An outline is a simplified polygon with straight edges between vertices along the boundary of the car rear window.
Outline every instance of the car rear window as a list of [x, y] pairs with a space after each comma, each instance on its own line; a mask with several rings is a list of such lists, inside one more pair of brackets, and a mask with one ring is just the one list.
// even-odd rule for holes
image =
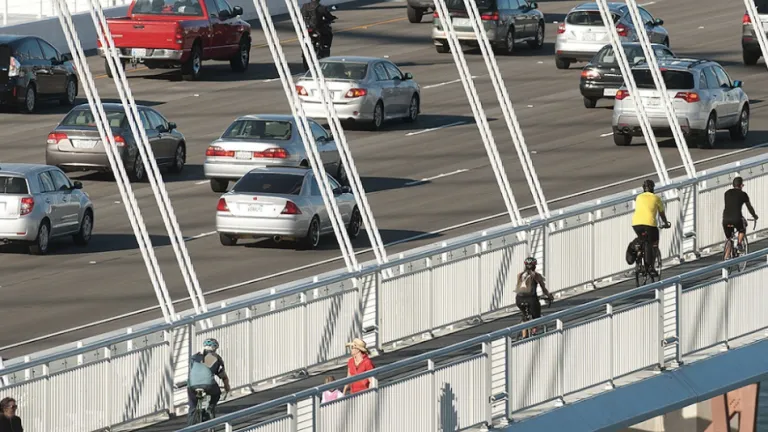
[[755, 5], [758, 13], [761, 14], [768, 14], [768, 0], [755, 0]]
[[[662, 76], [668, 90], [687, 90], [694, 89], [695, 85], [693, 76], [690, 72], [673, 70], [662, 70]], [[651, 89], [656, 89], [650, 70], [646, 69], [641, 69], [639, 70], [633, 70], [632, 72], [638, 88]]]
[[[618, 65], [618, 60], [612, 46], [608, 46], [599, 53], [597, 57], [597, 64], [602, 66], [609, 65]], [[626, 57], [630, 64], [634, 64], [645, 58], [642, 48], [638, 46], [622, 46]]]
[[[62, 126], [85, 127], [97, 127], [93, 113], [89, 110], [74, 110], [69, 113], [62, 121], [60, 125]], [[106, 112], [107, 119], [111, 127], [119, 128], [124, 126], [124, 122], [126, 122], [126, 116], [124, 112], [120, 111], [113, 111], [111, 112]]]
[[222, 136], [222, 138], [258, 139], [265, 140], [290, 140], [292, 135], [292, 123], [285, 121], [255, 120], [238, 120], [232, 123]]
[[[597, 26], [603, 26], [604, 24], [602, 17], [599, 11], [575, 11], [568, 14], [566, 18], [566, 23], [572, 25]], [[614, 23], [618, 22], [620, 18], [617, 14], [612, 14]]]
[[[477, 7], [479, 11], [497, 10], [496, 0], [474, 0]], [[464, 0], [446, 0], [446, 5], [447, 9], [454, 10], [466, 11]]]
[[202, 7], [199, 0], [136, 0], [132, 13], [137, 14], [163, 15], [176, 16], [203, 16]]
[[303, 175], [282, 174], [274, 173], [249, 173], [239, 180], [232, 189], [236, 193], [256, 193], [294, 195], [300, 194], [304, 178]]
[[[361, 80], [364, 79], [367, 73], [368, 63], [360, 63], [340, 62], [326, 61], [321, 63], [321, 71], [324, 78], [329, 79]], [[308, 72], [304, 77], [311, 78], [311, 73]]]
[[25, 178], [20, 177], [4, 176], [0, 176], [0, 194], [28, 194], [29, 192]]

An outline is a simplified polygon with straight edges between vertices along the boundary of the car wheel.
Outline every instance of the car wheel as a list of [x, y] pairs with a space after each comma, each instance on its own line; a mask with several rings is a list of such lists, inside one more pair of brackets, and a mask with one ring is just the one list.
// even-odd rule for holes
[[228, 187], [229, 181], [225, 179], [210, 179], [210, 185], [213, 192], [220, 193], [224, 193], [226, 192]]
[[570, 65], [571, 62], [569, 60], [555, 57], [555, 62], [557, 69], [562, 69], [560, 70], [568, 69]]
[[583, 97], [583, 102], [585, 107], [589, 109], [594, 108], [595, 108], [597, 103], [597, 99], [587, 98], [588, 97]]
[[409, 107], [408, 115], [405, 119], [406, 122], [412, 123], [417, 121], [420, 109], [419, 98], [415, 93], [411, 99]]
[[139, 183], [145, 181], [146, 177], [146, 170], [142, 159], [140, 154], [137, 154], [134, 163], [132, 173], [132, 180]]
[[44, 255], [48, 253], [50, 238], [50, 226], [48, 221], [44, 220], [40, 225], [37, 237], [33, 243], [29, 246], [29, 250], [30, 254], [37, 255]]
[[442, 54], [449, 53], [450, 51], [450, 47], [447, 43], [443, 43], [439, 45], [435, 45], [436, 51], [438, 53]]
[[25, 96], [22, 108], [25, 113], [34, 113], [36, 109], [37, 105], [36, 96], [37, 95], [35, 85], [30, 83], [25, 92]]
[[241, 38], [238, 51], [236, 55], [232, 58], [230, 60], [231, 69], [236, 72], [244, 72], [248, 69], [249, 65], [250, 57], [250, 40], [245, 36]]
[[67, 82], [65, 93], [64, 97], [60, 100], [61, 104], [66, 106], [70, 106], [74, 105], [76, 100], [78, 88], [77, 83], [74, 79], [70, 78]]
[[306, 236], [300, 240], [299, 245], [299, 249], [311, 250], [315, 249], [319, 245], [320, 239], [320, 228], [319, 219], [315, 216], [310, 223]]
[[79, 245], [87, 245], [92, 237], [93, 223], [93, 215], [90, 210], [86, 210], [81, 223], [78, 233], [73, 236], [74, 242]]
[[630, 135], [620, 134], [614, 133], [613, 135], [614, 143], [618, 146], [627, 146], [631, 145], [632, 139], [633, 137]]
[[739, 117], [739, 122], [734, 126], [729, 129], [731, 139], [735, 141], [743, 141], [747, 138], [749, 131], [749, 127], [750, 113], [748, 107], [743, 107]]
[[513, 55], [515, 52], [515, 32], [514, 27], [511, 27], [507, 33], [504, 41], [503, 50], [504, 55]]
[[361, 231], [362, 223], [362, 218], [360, 213], [358, 207], [355, 207], [350, 217], [350, 220], [347, 227], [347, 231], [350, 239], [354, 239], [358, 237]]
[[412, 7], [411, 5], [407, 5], [407, 16], [410, 23], [420, 23], [422, 20], [424, 12], [424, 10]]
[[707, 121], [706, 126], [703, 134], [699, 138], [697, 143], [699, 149], [710, 149], [714, 148], [716, 141], [716, 132], [717, 130], [715, 113], [711, 113]]
[[373, 118], [370, 124], [370, 130], [375, 131], [380, 130], [384, 120], [384, 108], [383, 104], [380, 100], [376, 105], [373, 112]]
[[746, 51], [743, 51], [743, 61], [745, 65], [752, 66], [756, 65], [761, 55], [758, 53]]
[[198, 80], [200, 77], [202, 69], [202, 51], [200, 44], [196, 43], [193, 47], [190, 57], [187, 61], [182, 67], [182, 75], [185, 80], [194, 81]]
[[220, 241], [220, 243], [224, 246], [232, 246], [236, 245], [238, 240], [237, 238], [223, 233], [219, 233]]
[[537, 28], [537, 32], [535, 40], [527, 42], [532, 49], [542, 49], [544, 45], [545, 33], [545, 25], [543, 21], [539, 21]]
[[[104, 66], [106, 71], [106, 75], [110, 78], [113, 78], [114, 76], [112, 73], [110, 66], [109, 68], [109, 63], [106, 58], [104, 61]], [[125, 68], [126, 62], [125, 60], [120, 59], [117, 65], [118, 67]]]
[[185, 146], [180, 143], [176, 148], [174, 156], [174, 161], [170, 168], [171, 172], [176, 174], [181, 173], [185, 165], [186, 159], [186, 153]]

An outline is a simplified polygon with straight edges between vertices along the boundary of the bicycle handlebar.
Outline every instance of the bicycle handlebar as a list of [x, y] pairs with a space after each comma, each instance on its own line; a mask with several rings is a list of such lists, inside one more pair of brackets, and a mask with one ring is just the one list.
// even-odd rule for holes
[[745, 220], [754, 222], [753, 227], [753, 232], [756, 228], [757, 219], [747, 219]]

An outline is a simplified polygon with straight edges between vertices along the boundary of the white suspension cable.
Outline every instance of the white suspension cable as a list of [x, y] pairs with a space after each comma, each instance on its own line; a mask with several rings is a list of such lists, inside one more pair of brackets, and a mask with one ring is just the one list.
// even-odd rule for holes
[[764, 25], [757, 10], [754, 0], [743, 0], [748, 14], [752, 23], [753, 29], [762, 53], [766, 67], [768, 67], [768, 37], [766, 34]]
[[87, 61], [65, 0], [55, 0], [54, 4], [59, 11], [58, 16], [67, 44], [72, 55], [79, 81], [82, 85], [102, 143], [105, 148], [105, 152], [115, 177], [117, 186], [143, 259], [165, 321], [169, 323], [175, 321], [175, 312], [163, 278], [162, 272], [157, 262], [142, 216], [126, 174], [112, 131], [110, 127], [91, 73], [87, 65]]
[[108, 25], [99, 1], [89, 0], [91, 17], [101, 44], [104, 49], [108, 68], [110, 69], [139, 152], [139, 157], [146, 171], [149, 182], [167, 232], [192, 303], [196, 313], [206, 312], [207, 308], [202, 290], [190, 259], [182, 233], [169, 198], [144, 126], [141, 122], [136, 103], [131, 91]]
[[387, 262], [387, 255], [376, 223], [364, 189], [349, 148], [344, 131], [341, 125], [326, 82], [319, 65], [317, 57], [307, 30], [304, 24], [298, 3], [294, 0], [285, 0], [301, 48], [307, 62], [314, 83], [318, 88], [327, 118], [343, 163], [342, 169], [346, 171], [348, 179], [357, 203], [373, 251], [378, 263]]
[[664, 79], [660, 70], [656, 56], [649, 39], [646, 30], [646, 24], [641, 16], [635, 0], [627, 0], [626, 3], [638, 34], [639, 41], [643, 51], [656, 87], [662, 101], [665, 114], [672, 130], [673, 136], [686, 172], [688, 178], [692, 178], [696, 176], [696, 170], [689, 151], [687, 142], [683, 134], [672, 99], [669, 95]]
[[494, 139], [487, 121], [486, 116], [470, 74], [468, 67], [454, 29], [444, 0], [436, 0], [435, 5], [442, 28], [445, 30], [446, 38], [449, 44], [451, 52], [476, 122], [479, 131], [484, 144], [498, 185], [512, 223], [515, 227], [522, 225], [523, 221], [503, 167], [498, 156]]
[[541, 219], [549, 217], [548, 205], [526, 145], [524, 137], [497, 63], [490, 43], [482, 23], [479, 11], [475, 0], [464, 0], [465, 7], [468, 12], [470, 21], [477, 39], [490, 76], [509, 131], [511, 136], [537, 209]]
[[659, 179], [662, 184], [668, 184], [670, 180], [659, 149], [657, 141], [649, 122], [642, 99], [637, 92], [637, 87], [629, 63], [627, 59], [613, 19], [605, 0], [596, 0], [603, 22], [609, 33], [611, 43], [624, 79], [624, 82], [629, 92], [629, 97], [632, 99], [639, 122], [642, 131]]
[[348, 271], [352, 272], [358, 270], [359, 266], [345, 226], [331, 188], [329, 184], [322, 159], [317, 150], [317, 145], [300, 101], [298, 97], [288, 63], [283, 52], [268, 8], [264, 0], [254, 0], [254, 4], [276, 67], [285, 93], [292, 112], [298, 124], [298, 131], [300, 135], [309, 159], [310, 166], [315, 175], [323, 201], [328, 211], [331, 222]]

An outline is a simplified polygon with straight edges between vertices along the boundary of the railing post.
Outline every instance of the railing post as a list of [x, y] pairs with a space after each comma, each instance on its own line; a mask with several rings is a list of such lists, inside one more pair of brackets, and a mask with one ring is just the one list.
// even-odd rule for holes
[[[429, 389], [430, 397], [427, 399], [434, 404], [436, 404], [439, 398], [438, 391], [436, 384], [435, 371], [435, 365], [434, 360], [428, 358], [427, 363], [427, 370], [429, 373]], [[432, 431], [437, 431], [440, 425], [439, 424], [436, 415], [429, 415], [429, 419], [430, 425], [427, 430]], [[431, 412], [435, 412], [432, 409]]]
[[[425, 260], [425, 268], [428, 273], [428, 284], [427, 288], [429, 291], [429, 298], [432, 299], [434, 294], [434, 283], [433, 266], [432, 259], [428, 256]], [[435, 327], [434, 308], [435, 301], [430, 301], [427, 308], [429, 328], [430, 335], [433, 336], [434, 334], [433, 332]]]
[[290, 421], [289, 432], [298, 432], [298, 409], [297, 405], [298, 401], [295, 400], [287, 405], [287, 412], [290, 417]]
[[722, 278], [725, 282], [725, 287], [726, 293], [724, 303], [724, 314], [723, 312], [724, 320], [724, 348], [720, 351], [726, 351], [730, 349], [729, 338], [730, 329], [729, 328], [729, 315], [730, 297], [731, 284], [729, 276], [728, 267], [724, 267], [721, 271]]
[[563, 321], [558, 319], [556, 322], [556, 332], [559, 334], [558, 339], [558, 345], [557, 366], [558, 370], [557, 374], [558, 380], [558, 387], [559, 399], [554, 405], [559, 407], [565, 405], [565, 393], [564, 389], [565, 375], [565, 356], [566, 354], [564, 348], [564, 328]]
[[682, 319], [681, 315], [683, 298], [682, 297], [682, 283], [678, 283], [675, 285], [676, 307], [676, 323], [675, 321], [677, 340], [676, 348], [676, 352], [675, 359], [676, 357], [677, 366], [681, 366], [683, 364], [682, 351], [682, 342], [681, 337], [682, 323]]
[[613, 316], [613, 308], [611, 304], [606, 304], [605, 311], [607, 317], [608, 315], [609, 323], [608, 347], [610, 377], [609, 382], [606, 386], [605, 390], [611, 390], [615, 388], [615, 384], [614, 380], [615, 376], [614, 348], [614, 342], [615, 338], [614, 333]]
[[484, 342], [482, 345], [482, 353], [484, 354], [485, 374], [485, 382], [486, 394], [484, 398], [486, 402], [485, 407], [484, 405], [485, 411], [484, 416], [486, 420], [486, 424], [489, 429], [493, 426], [493, 416], [491, 398], [493, 392], [491, 391], [492, 387], [493, 364], [492, 360], [493, 356], [492, 342]]

